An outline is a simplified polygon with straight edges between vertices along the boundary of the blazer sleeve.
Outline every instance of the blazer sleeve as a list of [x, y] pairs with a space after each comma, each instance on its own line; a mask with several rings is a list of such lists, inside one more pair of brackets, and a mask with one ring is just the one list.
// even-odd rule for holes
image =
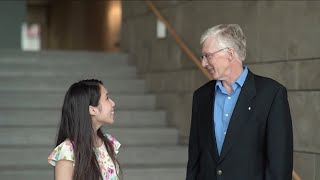
[[270, 109], [267, 121], [267, 160], [265, 176], [266, 174], [266, 180], [292, 180], [293, 158], [293, 141], [292, 122], [288, 100], [287, 95], [287, 91], [285, 87], [281, 86], [278, 91], [274, 99]]
[[198, 106], [197, 102], [196, 93], [194, 93], [193, 97], [192, 110], [191, 123], [189, 139], [188, 159], [187, 170], [186, 180], [196, 180], [197, 175], [199, 170], [199, 154], [198, 133], [199, 129], [198, 124], [199, 119], [198, 118], [198, 109], [197, 111]]

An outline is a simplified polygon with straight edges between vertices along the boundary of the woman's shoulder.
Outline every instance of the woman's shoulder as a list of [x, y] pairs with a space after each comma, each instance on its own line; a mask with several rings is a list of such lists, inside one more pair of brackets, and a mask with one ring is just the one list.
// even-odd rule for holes
[[104, 138], [105, 136], [112, 145], [113, 145], [115, 153], [117, 154], [119, 151], [120, 146], [121, 146], [120, 142], [116, 140], [113, 136], [107, 133], [102, 134], [104, 135]]
[[74, 162], [74, 150], [72, 142], [68, 139], [66, 139], [66, 140], [59, 144], [51, 153], [48, 158], [48, 162], [52, 165], [55, 166], [57, 161], [62, 160], [68, 160]]

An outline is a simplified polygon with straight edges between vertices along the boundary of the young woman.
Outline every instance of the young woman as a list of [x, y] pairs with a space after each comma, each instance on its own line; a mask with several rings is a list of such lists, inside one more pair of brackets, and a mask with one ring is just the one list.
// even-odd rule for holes
[[114, 112], [115, 104], [110, 98], [108, 92], [101, 81], [93, 79], [89, 80], [83, 80], [72, 85], [66, 93], [63, 105], [60, 125], [57, 137], [56, 147], [48, 158], [48, 162], [55, 167], [55, 180], [119, 180], [120, 178], [121, 170], [116, 157], [120, 143], [108, 134], [104, 134], [100, 129], [103, 124], [112, 124], [114, 120]]

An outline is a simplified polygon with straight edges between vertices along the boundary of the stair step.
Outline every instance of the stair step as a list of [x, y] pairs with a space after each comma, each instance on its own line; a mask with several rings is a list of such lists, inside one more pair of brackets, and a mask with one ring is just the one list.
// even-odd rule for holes
[[[0, 91], [11, 91], [18, 92], [25, 91], [40, 92], [44, 91], [49, 92], [60, 92], [64, 94], [71, 85], [81, 79], [75, 77], [71, 78], [39, 77], [23, 77], [0, 77]], [[106, 88], [111, 92], [124, 93], [122, 92], [131, 93], [141, 93], [145, 92], [145, 84], [143, 80], [131, 79], [127, 79], [115, 80], [113, 79], [105, 80], [106, 78], [102, 80], [105, 84]]]
[[32, 69], [36, 68], [41, 69], [54, 69], [59, 70], [59, 68], [65, 68], [67, 67], [73, 69], [80, 69], [80, 68], [84, 69], [84, 70], [89, 68], [92, 69], [99, 69], [101, 70], [106, 69], [117, 68], [123, 66], [129, 66], [126, 60], [121, 61], [109, 59], [94, 59], [90, 60], [84, 59], [73, 60], [59, 59], [54, 59], [50, 61], [47, 59], [43, 61], [36, 59], [21, 58], [19, 59], [0, 59], [0, 61], [2, 68], [7, 69], [22, 69], [20, 68]]
[[[15, 92], [2, 92], [0, 95], [0, 108], [12, 109], [21, 108], [26, 108], [31, 109], [36, 108], [40, 108], [44, 109], [49, 108], [61, 109], [63, 103], [64, 95], [61, 93], [56, 93], [36, 92], [38, 93], [28, 92], [23, 93]], [[155, 109], [155, 100], [156, 100], [154, 95], [147, 95], [145, 94], [141, 95], [119, 94], [121, 95], [112, 94], [112, 90], [109, 95], [116, 104], [116, 109]]]
[[[178, 139], [177, 130], [172, 128], [120, 128], [112, 127], [112, 129], [107, 129], [107, 127], [103, 127], [104, 132], [107, 132], [115, 137], [121, 144], [126, 145], [141, 145], [164, 144], [176, 144]], [[0, 146], [6, 146], [29, 145], [46, 146], [50, 146], [54, 144], [56, 136], [58, 129], [49, 127], [38, 128], [30, 127], [14, 127], [10, 128], [6, 127], [0, 127]]]
[[[129, 165], [134, 164], [135, 166], [144, 165], [153, 166], [161, 164], [180, 165], [184, 165], [186, 164], [187, 154], [187, 147], [183, 146], [153, 146], [155, 147], [126, 147], [120, 148], [120, 152], [118, 156], [121, 163], [125, 165]], [[161, 145], [161, 143], [157, 143], [159, 144]]]
[[100, 63], [113, 65], [120, 64], [127, 65], [127, 58], [128, 58], [127, 54], [121, 53], [117, 53], [85, 52], [71, 51], [73, 52], [61, 51], [49, 51], [33, 52], [29, 52], [5, 50], [0, 50], [0, 63], [3, 64], [46, 64], [51, 65], [55, 64], [60, 65], [89, 64], [98, 64]]
[[[61, 110], [36, 110], [32, 109], [30, 110], [4, 109], [0, 109], [0, 127], [7, 126], [7, 127], [18, 126], [32, 127], [39, 126], [55, 126], [59, 123], [61, 114]], [[162, 111], [152, 111], [147, 110], [145, 111], [115, 110], [115, 123], [111, 126], [120, 127], [163, 127], [167, 124], [166, 119], [166, 112]]]
[[42, 69], [35, 67], [31, 67], [26, 69], [25, 67], [17, 67], [13, 69], [0, 66], [0, 76], [5, 77], [27, 76], [36, 77], [77, 77], [83, 79], [84, 79], [97, 76], [116, 77], [120, 76], [123, 77], [132, 77], [136, 76], [136, 69], [132, 67], [127, 66], [114, 68], [115, 67], [98, 70], [97, 70], [93, 68], [77, 68], [63, 67], [55, 69]]
[[[158, 146], [152, 147], [144, 146], [138, 147], [124, 146], [119, 148], [119, 152], [117, 156], [121, 164], [125, 168], [136, 168], [140, 166], [140, 168], [151, 167], [156, 167], [169, 165], [172, 166], [185, 166], [187, 162], [187, 147], [183, 146]], [[0, 173], [2, 169], [11, 169], [7, 167], [17, 166], [17, 168], [25, 166], [25, 167], [40, 166], [44, 168], [52, 166], [48, 164], [47, 159], [50, 154], [54, 148], [48, 147], [24, 147], [14, 148], [2, 147], [0, 150], [1, 155], [0, 160]]]
[[[123, 171], [123, 179], [128, 180], [140, 180], [144, 179], [151, 180], [181, 180], [185, 178], [186, 172], [186, 168], [184, 167], [160, 167], [156, 168], [145, 168], [141, 169], [131, 168], [124, 168]], [[41, 169], [36, 169], [35, 167], [35, 170], [22, 170], [18, 171], [16, 170], [12, 170], [0, 171], [1, 176], [1, 180], [23, 180], [30, 179], [34, 180], [37, 179], [46, 180], [53, 179], [53, 175], [54, 171], [53, 168]]]
[[[23, 169], [23, 170], [18, 169], [18, 170], [13, 169], [3, 170], [0, 169], [0, 172], [1, 180], [41, 180], [45, 180], [54, 179], [54, 170], [52, 167], [44, 169], [36, 169], [37, 167], [35, 169], [31, 170], [27, 170]], [[14, 166], [13, 168], [15, 168]]]
[[53, 150], [61, 114], [61, 110], [65, 93], [72, 83], [85, 79], [98, 79], [103, 81], [112, 99], [116, 102], [115, 119], [114, 125], [105, 125], [102, 130], [115, 137], [122, 145], [119, 150], [118, 157], [123, 169], [124, 179], [133, 180], [177, 180], [185, 178], [187, 159], [187, 146], [178, 146], [178, 131], [167, 126], [165, 111], [157, 109], [155, 95], [149, 94], [145, 87], [145, 81], [137, 79], [135, 67], [129, 66], [127, 54], [119, 53], [79, 52], [54, 51], [26, 52], [11, 50], [0, 50], [0, 171], [0, 180], [27, 179], [37, 180], [53, 179], [53, 167], [47, 163], [47, 158]]
[[50, 72], [54, 71], [58, 72], [63, 71], [83, 71], [88, 72], [86, 71], [92, 72], [101, 71], [108, 72], [109, 70], [116, 69], [124, 67], [132, 69], [135, 69], [135, 67], [127, 65], [125, 65], [116, 62], [114, 63], [106, 61], [90, 61], [79, 63], [76, 62], [78, 61], [70, 61], [68, 65], [67, 63], [63, 64], [54, 61], [50, 63], [29, 63], [25, 64], [19, 63], [1, 63], [1, 70], [21, 71], [25, 72], [26, 71], [36, 71], [34, 70], [43, 71], [50, 71]]
[[182, 166], [183, 167], [173, 167], [153, 168], [133, 169], [124, 169], [124, 174], [123, 179], [134, 180], [143, 180], [141, 179], [150, 180], [180, 180], [185, 179], [186, 175], [186, 167]]

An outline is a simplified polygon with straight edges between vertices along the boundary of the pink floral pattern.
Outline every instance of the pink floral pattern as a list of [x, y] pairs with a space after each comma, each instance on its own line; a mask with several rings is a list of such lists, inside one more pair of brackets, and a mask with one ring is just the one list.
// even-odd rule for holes
[[[118, 171], [117, 167], [115, 167], [104, 145], [100, 146], [102, 147], [96, 148], [94, 150], [101, 170], [101, 174], [104, 179], [102, 180], [117, 180], [118, 178], [116, 172]], [[73, 146], [70, 140], [66, 138], [66, 140], [56, 147], [53, 151], [48, 157], [48, 161], [51, 165], [55, 166], [57, 161], [62, 160], [67, 160], [72, 161], [74, 166], [74, 157]], [[115, 138], [108, 134], [104, 134], [109, 140], [114, 147], [115, 152], [117, 155], [118, 151], [118, 150], [121, 145]]]

